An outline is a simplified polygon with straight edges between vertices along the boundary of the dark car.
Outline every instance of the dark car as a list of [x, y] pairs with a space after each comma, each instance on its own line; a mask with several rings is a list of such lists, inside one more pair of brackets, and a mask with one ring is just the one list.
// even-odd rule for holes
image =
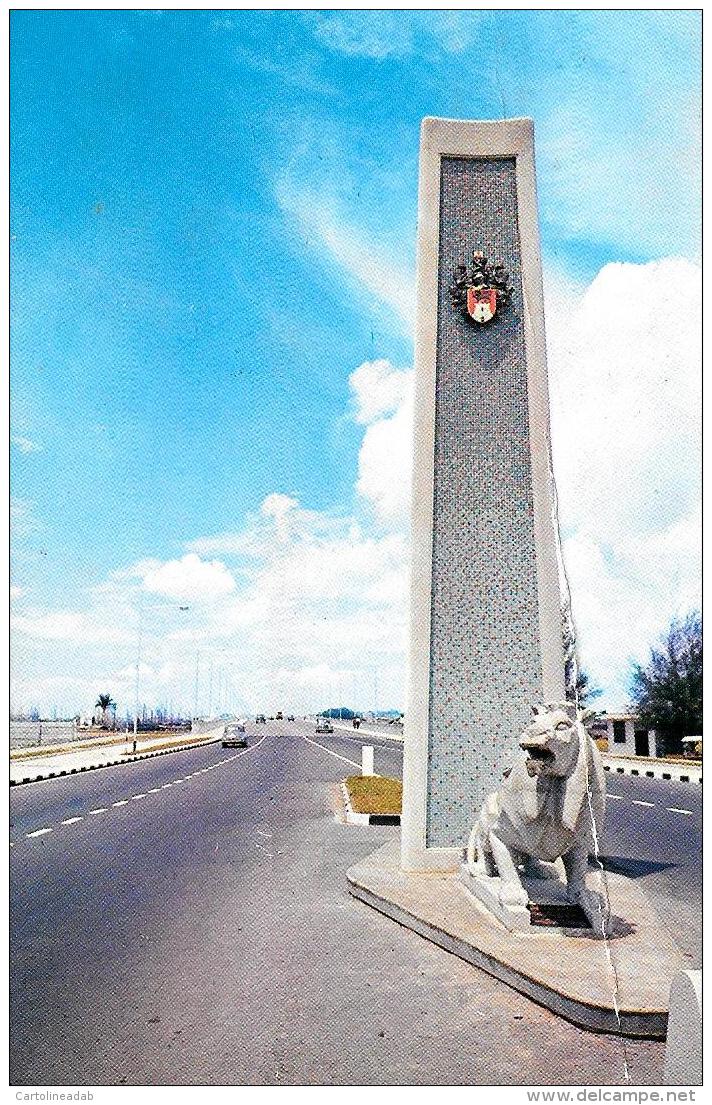
[[258, 714], [255, 719], [255, 723], [260, 724], [266, 724], [266, 719], [265, 715], [262, 714]]
[[354, 717], [352, 723], [352, 725], [354, 729], [358, 729], [359, 728], [361, 723], [360, 718], [356, 717]]
[[289, 722], [293, 722], [295, 721], [295, 717], [294, 715], [290, 715], [287, 717], [287, 721]]

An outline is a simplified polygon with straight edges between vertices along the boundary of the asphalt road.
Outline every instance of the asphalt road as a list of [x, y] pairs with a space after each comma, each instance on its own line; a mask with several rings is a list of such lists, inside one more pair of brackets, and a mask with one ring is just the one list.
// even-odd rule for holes
[[[14, 788], [11, 794], [11, 1082], [18, 1085], [185, 1084], [614, 1084], [623, 1082], [623, 1041], [584, 1033], [348, 895], [344, 869], [399, 832], [387, 826], [347, 826], [340, 821], [338, 782], [360, 762], [360, 743], [375, 744], [377, 772], [399, 775], [403, 754], [393, 743], [349, 734], [315, 735], [313, 724], [249, 726], [247, 753], [210, 746], [81, 775]], [[605, 845], [608, 856], [664, 904], [678, 941], [692, 958], [698, 954], [699, 787], [615, 778]], [[660, 1082], [663, 1050], [660, 1043], [627, 1041], [625, 1051], [633, 1085]]]

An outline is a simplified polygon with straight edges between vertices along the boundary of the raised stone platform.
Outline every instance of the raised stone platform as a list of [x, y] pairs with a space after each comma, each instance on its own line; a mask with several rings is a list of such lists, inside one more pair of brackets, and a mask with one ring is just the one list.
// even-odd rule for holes
[[[499, 898], [501, 878], [471, 873], [463, 863], [459, 877], [469, 893], [509, 930], [529, 932], [533, 926], [545, 928], [554, 933], [565, 927], [590, 929], [590, 925], [582, 910], [569, 902], [566, 892], [565, 876], [562, 865], [560, 871], [553, 865], [539, 865], [546, 877], [521, 874], [521, 882], [529, 897], [529, 905], [503, 905]], [[601, 893], [604, 889], [600, 872], [592, 872], [593, 879], [589, 876], [589, 888]]]
[[628, 878], [608, 872], [606, 878], [615, 932], [607, 942], [584, 928], [552, 930], [531, 926], [527, 931], [511, 932], [470, 895], [458, 872], [406, 872], [400, 869], [399, 841], [394, 840], [346, 872], [350, 893], [402, 924], [489, 973], [568, 1020], [590, 1030], [644, 1038], [665, 1038], [671, 979], [683, 968], [681, 955], [640, 890]]

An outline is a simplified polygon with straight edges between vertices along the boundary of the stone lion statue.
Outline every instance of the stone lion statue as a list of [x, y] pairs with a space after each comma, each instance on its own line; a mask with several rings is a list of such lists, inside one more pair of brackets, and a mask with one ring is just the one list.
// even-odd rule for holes
[[605, 815], [605, 779], [598, 749], [584, 727], [581, 713], [570, 704], [554, 704], [535, 708], [533, 720], [520, 737], [519, 746], [522, 751], [497, 792], [487, 796], [469, 838], [466, 867], [472, 874], [501, 877], [499, 897], [502, 904], [527, 905], [528, 898], [517, 869], [531, 860], [552, 862], [562, 857], [567, 881], [567, 895], [570, 901], [581, 906], [595, 931], [603, 930], [603, 906], [599, 896], [587, 888], [585, 881], [589, 855], [600, 839]]

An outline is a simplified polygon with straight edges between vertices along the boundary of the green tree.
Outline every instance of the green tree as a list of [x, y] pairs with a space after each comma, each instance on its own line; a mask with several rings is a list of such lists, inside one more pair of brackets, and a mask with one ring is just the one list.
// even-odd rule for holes
[[630, 685], [631, 700], [643, 724], [656, 730], [666, 755], [681, 752], [683, 736], [702, 734], [702, 620], [699, 611], [694, 611], [682, 619], [675, 619], [656, 647], [652, 648], [648, 666], [634, 665]]
[[109, 711], [116, 708], [116, 704], [112, 699], [110, 694], [100, 694], [94, 707], [102, 709], [102, 725], [108, 727], [109, 723], [108, 718]]

